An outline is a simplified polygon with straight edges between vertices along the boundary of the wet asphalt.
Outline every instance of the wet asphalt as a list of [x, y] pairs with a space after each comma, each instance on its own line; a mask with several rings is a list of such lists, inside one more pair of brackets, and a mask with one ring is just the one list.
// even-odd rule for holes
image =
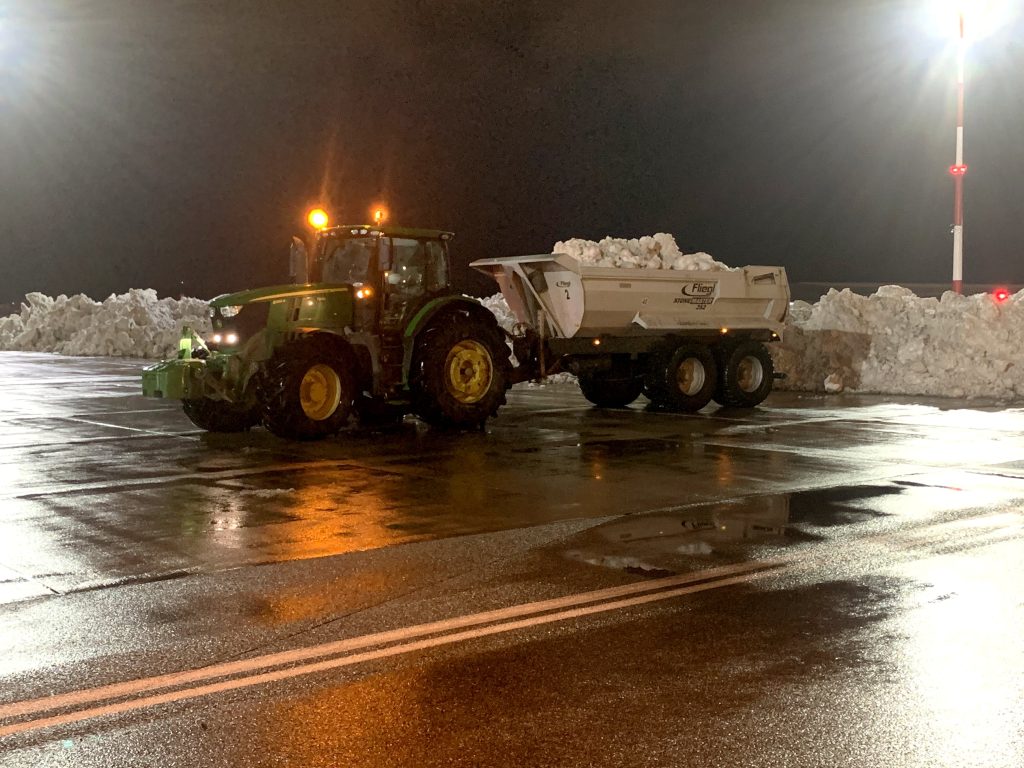
[[137, 362], [0, 352], [0, 766], [1024, 766], [1024, 410], [990, 403], [777, 393], [753, 412], [710, 408], [695, 416], [592, 409], [571, 386], [520, 387], [484, 433], [439, 434], [410, 419], [395, 430], [346, 433], [319, 444], [286, 443], [260, 430], [231, 436], [198, 433], [173, 404], [140, 398]]

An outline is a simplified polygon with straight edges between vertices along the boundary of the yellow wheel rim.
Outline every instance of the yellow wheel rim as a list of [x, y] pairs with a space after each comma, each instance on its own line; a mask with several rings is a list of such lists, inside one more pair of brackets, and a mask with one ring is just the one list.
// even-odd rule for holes
[[308, 369], [300, 384], [300, 403], [303, 411], [308, 418], [315, 421], [322, 421], [333, 415], [340, 404], [342, 388], [340, 378], [334, 369], [324, 364], [316, 364]]
[[445, 364], [445, 382], [448, 393], [458, 401], [465, 404], [476, 403], [484, 397], [490, 388], [494, 374], [492, 359], [487, 347], [476, 341], [467, 339], [460, 342], [449, 351]]
[[704, 386], [706, 379], [705, 367], [700, 360], [692, 357], [683, 360], [676, 369], [676, 375], [677, 385], [681, 393], [688, 396], [696, 395]]

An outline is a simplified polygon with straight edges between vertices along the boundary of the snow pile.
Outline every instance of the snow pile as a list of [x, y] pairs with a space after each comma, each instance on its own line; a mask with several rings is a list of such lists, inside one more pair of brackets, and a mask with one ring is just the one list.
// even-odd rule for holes
[[110, 296], [102, 302], [97, 302], [84, 295], [50, 297], [39, 293], [28, 293], [20, 313], [0, 319], [0, 350], [52, 352], [68, 355], [158, 358], [171, 357], [176, 353], [182, 326], [187, 324], [200, 332], [210, 330], [208, 302], [193, 298], [177, 300], [170, 298], [159, 299], [153, 289], [132, 289], [128, 293]]
[[1014, 399], [1024, 398], [1024, 290], [998, 304], [987, 294], [961, 296], [948, 291], [940, 298], [921, 298], [901, 286], [885, 286], [869, 297], [832, 289], [814, 305], [799, 301], [792, 304], [782, 345], [773, 350], [776, 367], [789, 376], [777, 386], [793, 390], [837, 392], [847, 390], [876, 393]]
[[502, 328], [511, 333], [517, 322], [518, 322], [507, 303], [502, 294], [498, 293], [493, 296], [477, 299], [481, 304], [493, 314]]
[[[852, 391], [870, 393], [964, 397], [990, 397], [1006, 400], [1024, 400], [1024, 290], [998, 304], [987, 294], [960, 296], [947, 291], [941, 298], [920, 298], [901, 286], [885, 286], [869, 297], [833, 289], [813, 305], [799, 301], [792, 303], [781, 343], [770, 345], [777, 370], [788, 376], [775, 385], [781, 389], [826, 392]], [[50, 297], [35, 292], [27, 296], [20, 313], [0, 319], [0, 350], [53, 352], [69, 355], [162, 358], [175, 356], [182, 326], [187, 324], [201, 333], [210, 331], [207, 302], [199, 299], [158, 299], [155, 291], [135, 289], [97, 302], [83, 295]], [[510, 331], [516, 321], [500, 293], [479, 301]], [[603, 245], [575, 239], [567, 243], [594, 245], [602, 253]], [[634, 253], [627, 247], [617, 258]], [[572, 380], [566, 373], [559, 380]]]
[[717, 261], [706, 253], [682, 254], [672, 234], [659, 233], [652, 236], [629, 239], [606, 237], [599, 242], [576, 238], [558, 242], [552, 247], [552, 253], [563, 253], [574, 257], [584, 265], [603, 267], [718, 271], [731, 269], [726, 265]]

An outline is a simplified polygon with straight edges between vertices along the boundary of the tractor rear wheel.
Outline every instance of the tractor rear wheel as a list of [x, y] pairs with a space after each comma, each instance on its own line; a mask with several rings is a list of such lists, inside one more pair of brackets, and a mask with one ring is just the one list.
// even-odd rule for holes
[[355, 395], [355, 387], [350, 356], [340, 342], [311, 336], [292, 343], [279, 350], [265, 365], [260, 377], [259, 388], [263, 422], [269, 431], [282, 438], [304, 440], [320, 439], [336, 433], [347, 423]]
[[446, 317], [419, 336], [411, 376], [411, 385], [413, 392], [413, 411], [430, 425], [457, 428], [482, 428], [488, 417], [493, 416], [506, 401], [509, 352], [503, 333], [495, 321], [472, 314], [460, 312]]
[[260, 418], [259, 409], [253, 406], [206, 398], [182, 400], [182, 407], [185, 414], [198, 428], [211, 432], [228, 433], [244, 432], [259, 423]]

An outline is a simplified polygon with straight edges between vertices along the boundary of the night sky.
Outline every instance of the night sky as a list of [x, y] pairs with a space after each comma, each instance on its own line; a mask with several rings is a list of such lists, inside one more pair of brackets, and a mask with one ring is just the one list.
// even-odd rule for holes
[[[600, 1], [380, 0], [362, 1], [0, 0], [0, 303], [18, 301], [26, 291], [106, 296], [135, 286], [200, 296], [284, 280], [290, 235], [302, 232], [306, 207], [322, 201], [340, 221], [364, 220], [372, 203], [386, 202], [396, 224], [454, 229], [457, 264], [481, 257], [546, 251], [560, 238], [674, 233], [684, 251], [704, 250], [728, 264], [782, 264], [796, 281], [943, 282], [950, 277], [955, 73], [953, 47], [930, 32], [924, 1], [896, 2], [846, 0]], [[971, 48], [967, 84], [965, 282], [1024, 282], [1024, 27], [1018, 19]], [[493, 292], [485, 278], [459, 270], [459, 287], [478, 294]]]

